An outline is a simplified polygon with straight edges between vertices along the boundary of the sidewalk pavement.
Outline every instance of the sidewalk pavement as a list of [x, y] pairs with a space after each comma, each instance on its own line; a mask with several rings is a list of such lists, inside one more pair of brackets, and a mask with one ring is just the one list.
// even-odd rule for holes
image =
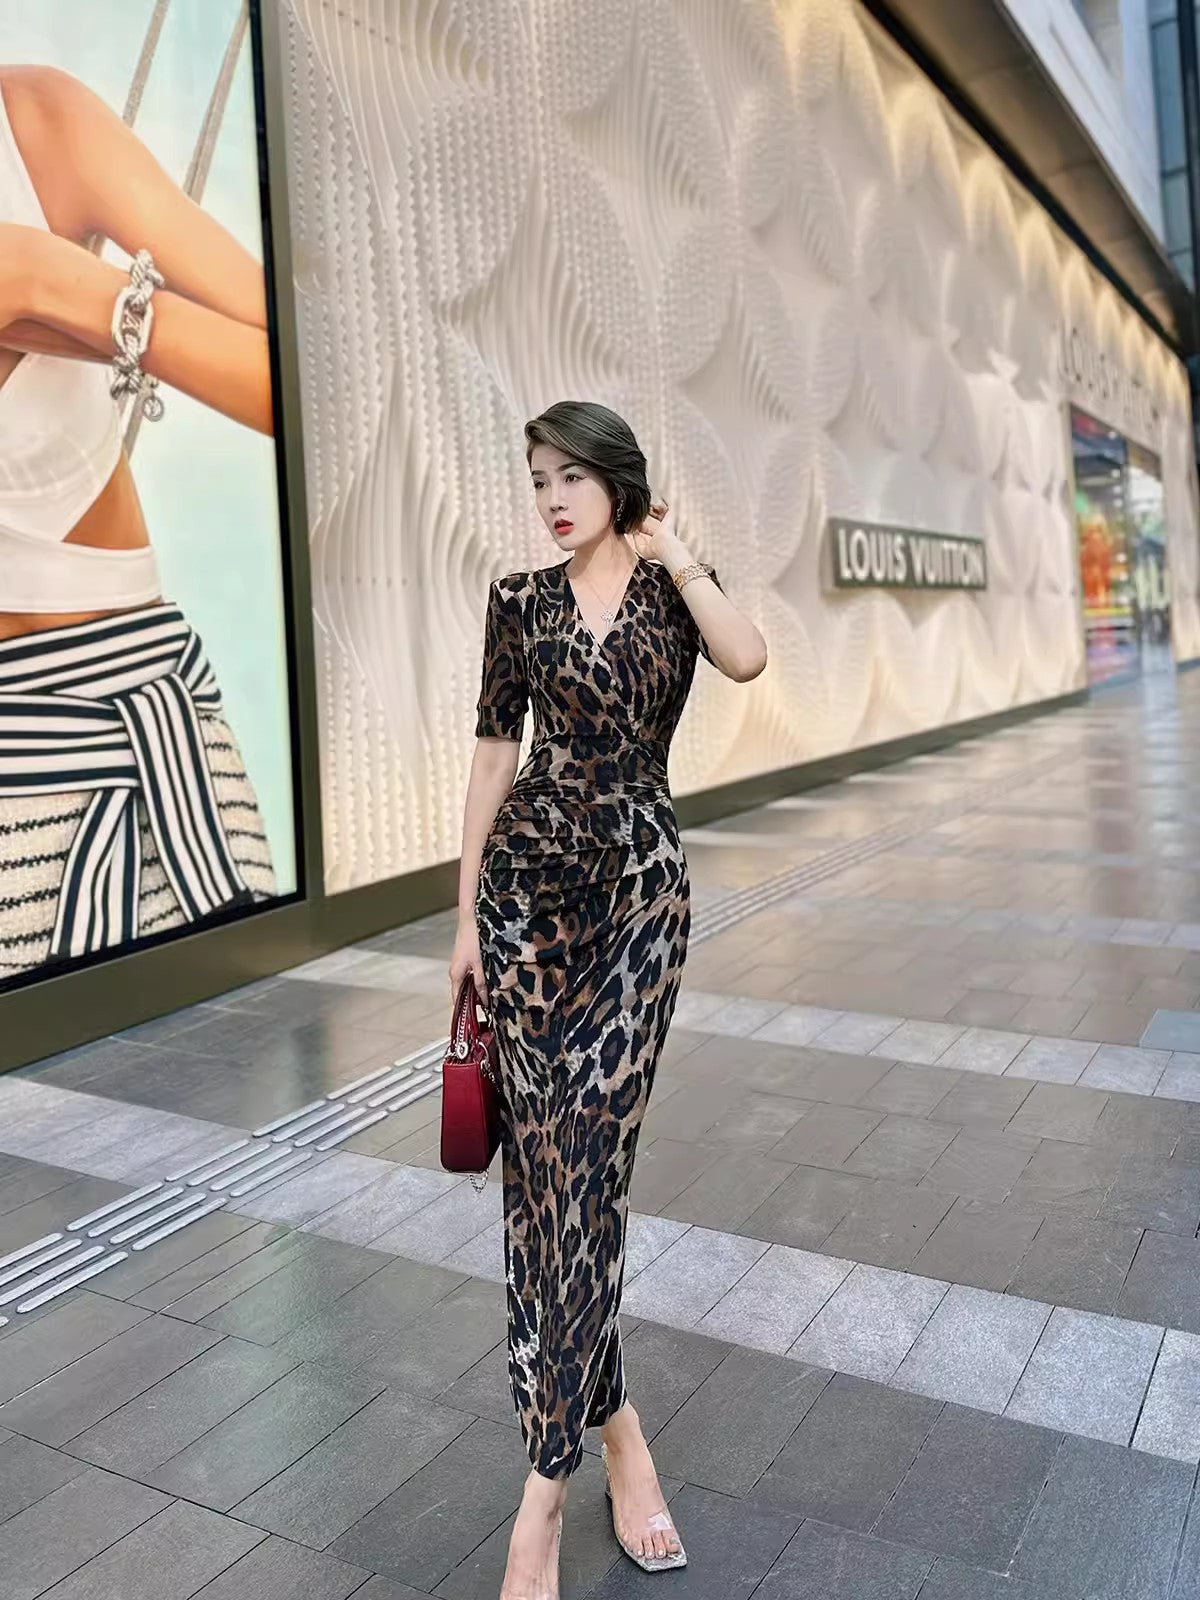
[[[596, 1439], [571, 1490], [563, 1547], [563, 1600], [650, 1595], [772, 1600], [1187, 1600], [1200, 1593], [1200, 881], [1200, 678], [1132, 691], [685, 832], [696, 906], [687, 978], [638, 1149], [624, 1304], [630, 1382], [691, 1559], [685, 1572], [644, 1579], [619, 1552], [608, 1524]], [[342, 1600], [495, 1600], [527, 1464], [507, 1387], [500, 1194], [448, 1176], [438, 1164], [438, 1047], [445, 1034], [451, 918], [445, 914], [0, 1079], [0, 1588], [5, 1600]]]

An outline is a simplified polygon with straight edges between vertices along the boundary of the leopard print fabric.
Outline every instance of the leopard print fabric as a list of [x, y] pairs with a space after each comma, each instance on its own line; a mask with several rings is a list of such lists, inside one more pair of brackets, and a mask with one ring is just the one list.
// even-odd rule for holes
[[533, 1467], [547, 1477], [567, 1476], [580, 1464], [585, 1428], [603, 1424], [626, 1400], [618, 1315], [623, 1280], [629, 1187], [640, 1128], [677, 998], [691, 924], [689, 879], [667, 783], [667, 752], [689, 693], [698, 653], [709, 654], [690, 612], [664, 567], [638, 563], [606, 640], [598, 643], [582, 618], [563, 564], [501, 578], [490, 587], [476, 736], [520, 739], [527, 705], [533, 710], [533, 746], [492, 825], [484, 849], [475, 911], [503, 1077], [505, 1124], [502, 1144], [510, 1379]]

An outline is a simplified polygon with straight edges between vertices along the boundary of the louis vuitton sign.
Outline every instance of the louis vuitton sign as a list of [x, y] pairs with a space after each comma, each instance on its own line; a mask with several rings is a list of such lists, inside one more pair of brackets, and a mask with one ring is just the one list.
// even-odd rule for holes
[[982, 590], [987, 588], [986, 549], [983, 540], [840, 518], [828, 518], [826, 535], [832, 582], [835, 588], [884, 588], [918, 590]]

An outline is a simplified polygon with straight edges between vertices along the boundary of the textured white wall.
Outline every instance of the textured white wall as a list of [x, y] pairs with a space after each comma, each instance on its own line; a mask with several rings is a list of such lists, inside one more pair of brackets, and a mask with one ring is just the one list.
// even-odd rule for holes
[[[279, 0], [288, 35], [291, 174], [322, 703], [324, 806], [329, 889], [361, 884], [455, 856], [471, 745], [486, 585], [491, 576], [556, 559], [534, 516], [520, 433], [524, 420], [560, 397], [597, 397], [630, 417], [685, 537], [768, 634], [772, 661], [753, 686], [730, 685], [704, 663], [673, 755], [672, 786], [682, 792], [1061, 693], [1082, 683], [1083, 662], [1058, 333], [1067, 312], [1153, 387], [1163, 408], [1173, 516], [1187, 553], [1175, 558], [1181, 650], [1200, 654], [1193, 502], [1187, 477], [1186, 384], [1179, 368], [850, 0], [351, 0]], [[828, 513], [986, 536], [992, 587], [978, 596], [825, 595], [821, 589], [820, 534]]]
[[1072, 0], [1002, 0], [1005, 7], [1089, 135], [1104, 162], [1154, 233], [1162, 239], [1163, 227], [1147, 0], [1087, 0], [1090, 28], [1076, 10]]

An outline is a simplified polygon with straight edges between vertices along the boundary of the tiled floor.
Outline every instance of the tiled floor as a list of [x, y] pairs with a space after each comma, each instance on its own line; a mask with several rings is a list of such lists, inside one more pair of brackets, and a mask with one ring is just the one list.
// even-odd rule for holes
[[[685, 834], [697, 910], [687, 980], [645, 1125], [635, 1175], [625, 1308], [630, 1381], [692, 1559], [685, 1573], [643, 1582], [614, 1546], [593, 1439], [571, 1495], [563, 1551], [563, 1600], [655, 1593], [779, 1600], [1185, 1600], [1200, 1590], [1200, 881], [1200, 678], [1182, 678], [1177, 701], [1158, 685], [778, 803]], [[436, 1095], [418, 1075], [443, 1029], [450, 920], [442, 916], [0, 1080], [0, 1258], [0, 1361], [0, 1592], [6, 1600], [146, 1600], [495, 1598], [526, 1464], [507, 1388], [499, 1185], [476, 1192], [439, 1169]], [[55, 1293], [88, 1248], [76, 1288]]]

